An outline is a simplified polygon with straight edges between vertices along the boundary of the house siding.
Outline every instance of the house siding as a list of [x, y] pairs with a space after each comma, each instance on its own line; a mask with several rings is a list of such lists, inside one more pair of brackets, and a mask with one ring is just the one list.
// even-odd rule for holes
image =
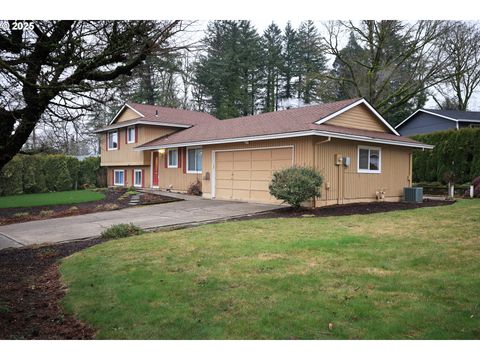
[[138, 125], [136, 128], [138, 132], [136, 143], [128, 144], [126, 142], [126, 128], [118, 129], [119, 135], [120, 148], [116, 150], [107, 150], [107, 137], [106, 133], [101, 133], [101, 144], [102, 148], [101, 155], [101, 166], [117, 166], [146, 165], [150, 164], [150, 151], [135, 151], [134, 148], [142, 144], [157, 138], [171, 133], [177, 130], [173, 128], [156, 126]]
[[118, 123], [134, 119], [141, 118], [141, 116], [136, 112], [126, 107], [118, 117], [116, 121], [116, 123]]
[[[386, 200], [399, 201], [403, 195], [403, 188], [411, 185], [411, 149], [387, 145], [371, 144], [363, 142], [356, 142], [337, 139], [333, 139], [329, 142], [318, 144], [315, 148], [316, 168], [324, 177], [320, 198], [316, 199], [316, 206], [366, 201], [376, 201], [376, 191], [384, 190]], [[358, 145], [381, 148], [381, 173], [361, 173], [357, 172], [358, 158]], [[351, 162], [349, 167], [335, 165], [335, 158], [336, 154], [346, 157], [350, 157]]]
[[124, 187], [134, 187], [133, 174], [134, 170], [137, 169], [143, 170], [143, 177], [144, 175], [143, 184], [144, 189], [150, 187], [150, 166], [114, 166], [112, 167], [107, 167], [107, 184], [109, 187], [114, 186], [113, 178], [113, 174], [115, 170], [126, 170], [125, 182]]
[[366, 106], [362, 104], [355, 107], [325, 122], [325, 124], [365, 130], [373, 131], [386, 132], [390, 132], [390, 130], [376, 118], [376, 117]]
[[409, 136], [413, 135], [431, 133], [437, 131], [444, 131], [452, 129], [456, 129], [456, 122], [442, 118], [437, 116], [422, 112], [418, 112], [418, 113], [403, 124], [403, 125], [396, 129], [402, 136]]

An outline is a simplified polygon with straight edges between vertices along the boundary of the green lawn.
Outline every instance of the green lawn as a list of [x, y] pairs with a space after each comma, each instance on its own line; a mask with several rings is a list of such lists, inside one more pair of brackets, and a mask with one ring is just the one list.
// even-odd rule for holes
[[156, 233], [112, 241], [85, 250], [63, 260], [60, 269], [63, 279], [69, 287], [64, 303], [65, 308], [98, 329], [98, 338], [121, 339], [480, 339], [480, 200], [459, 201], [455, 205], [361, 216], [317, 218], [256, 220], [215, 224], [175, 231]]
[[8, 196], [0, 197], [0, 208], [29, 207], [37, 206], [58, 205], [83, 203], [85, 202], [101, 200], [106, 196], [99, 192], [95, 192], [84, 190], [79, 190], [77, 191], [72, 191], [56, 192], [36, 194], [27, 194]]

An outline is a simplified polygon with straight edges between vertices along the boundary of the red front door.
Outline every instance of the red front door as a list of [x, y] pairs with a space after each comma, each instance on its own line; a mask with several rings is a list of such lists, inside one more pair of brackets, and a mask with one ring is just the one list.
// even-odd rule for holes
[[158, 187], [159, 183], [158, 175], [159, 173], [159, 153], [156, 151], [154, 151], [153, 153], [153, 157], [152, 164], [153, 162], [152, 179], [152, 186], [157, 187]]

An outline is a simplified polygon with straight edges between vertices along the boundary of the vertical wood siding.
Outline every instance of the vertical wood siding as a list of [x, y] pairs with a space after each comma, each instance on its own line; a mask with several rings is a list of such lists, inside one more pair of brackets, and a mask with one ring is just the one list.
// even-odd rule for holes
[[391, 132], [365, 105], [361, 104], [325, 122], [325, 124], [365, 130], [377, 131], [384, 132]]
[[[324, 177], [324, 184], [322, 185], [321, 196], [317, 201], [317, 207], [333, 203], [345, 203], [355, 201], [376, 200], [376, 191], [384, 190], [386, 197], [398, 200], [403, 194], [403, 188], [410, 185], [410, 159], [411, 149], [396, 146], [364, 143], [335, 139], [328, 142], [315, 146], [316, 167]], [[358, 145], [367, 145], [381, 148], [381, 173], [357, 173], [358, 153]], [[339, 154], [345, 157], [350, 157], [351, 163], [349, 167], [335, 165], [335, 154]]]

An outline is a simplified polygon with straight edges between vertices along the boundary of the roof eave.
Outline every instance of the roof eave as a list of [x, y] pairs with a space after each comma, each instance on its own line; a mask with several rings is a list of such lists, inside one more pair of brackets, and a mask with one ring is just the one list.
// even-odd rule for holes
[[228, 138], [224, 139], [177, 143], [164, 145], [139, 146], [133, 149], [136, 151], [155, 150], [165, 148], [189, 147], [194, 146], [210, 145], [231, 143], [249, 141], [255, 141], [297, 137], [310, 136], [321, 136], [342, 139], [391, 145], [401, 146], [413, 148], [428, 149], [433, 149], [435, 146], [421, 143], [413, 143], [395, 140], [382, 139], [359, 135], [337, 133], [329, 131], [310, 130], [308, 131], [296, 132], [266, 135], [235, 138]]

